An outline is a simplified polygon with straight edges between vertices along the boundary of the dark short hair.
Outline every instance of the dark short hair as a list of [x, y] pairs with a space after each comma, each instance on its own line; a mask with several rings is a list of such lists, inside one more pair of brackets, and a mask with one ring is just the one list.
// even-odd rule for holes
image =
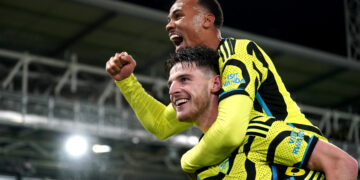
[[195, 46], [197, 47], [186, 47], [181, 49], [175, 53], [171, 55], [170, 59], [167, 60], [165, 64], [167, 72], [169, 73], [171, 69], [175, 64], [180, 63], [190, 64], [194, 62], [197, 67], [204, 67], [217, 74], [220, 74], [219, 71], [218, 57], [219, 58], [217, 51], [213, 50], [209, 48], [200, 46]]
[[214, 23], [215, 27], [219, 28], [222, 27], [224, 19], [223, 16], [223, 12], [221, 6], [218, 1], [219, 0], [198, 0], [198, 2], [197, 3], [202, 6], [209, 10], [209, 12], [213, 14], [215, 17], [215, 21]]

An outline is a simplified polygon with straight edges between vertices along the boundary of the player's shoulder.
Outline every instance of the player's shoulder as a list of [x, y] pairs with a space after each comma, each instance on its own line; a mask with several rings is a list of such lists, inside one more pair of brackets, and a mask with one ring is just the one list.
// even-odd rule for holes
[[229, 37], [222, 39], [225, 41], [234, 41], [236, 43], [243, 44], [247, 45], [246, 44], [252, 43], [250, 42], [254, 43], [254, 41], [253, 40], [238, 38]]
[[247, 49], [252, 47], [253, 46], [257, 46], [257, 45], [254, 41], [247, 39], [238, 39], [230, 37], [222, 39], [222, 40], [220, 44], [219, 49], [221, 51], [231, 51], [235, 54], [238, 53], [240, 53], [247, 50]]
[[255, 46], [259, 46], [252, 40], [246, 39], [234, 39], [237, 45], [236, 48], [236, 50], [249, 51], [249, 49], [251, 49]]
[[249, 43], [254, 41], [247, 39], [241, 39], [231, 38], [229, 39], [234, 39], [237, 43], [246, 44], [247, 44]]
[[222, 40], [218, 49], [219, 53], [219, 54], [224, 61], [226, 61], [226, 59], [232, 58], [240, 56], [248, 55], [247, 50], [248, 52], [248, 46], [252, 44], [256, 44], [252, 41], [247, 39], [238, 39], [230, 37], [222, 39]]

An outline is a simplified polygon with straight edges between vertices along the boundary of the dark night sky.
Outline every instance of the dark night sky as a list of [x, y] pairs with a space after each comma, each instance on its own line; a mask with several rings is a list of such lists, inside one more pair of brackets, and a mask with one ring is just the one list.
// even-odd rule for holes
[[[220, 0], [224, 13], [224, 25], [230, 27], [256, 34], [278, 39], [284, 41], [309, 47], [331, 53], [346, 56], [346, 36], [345, 29], [344, 2], [336, 0], [297, 0], [293, 1], [283, 0], [272, 1], [264, 0], [249, 0], [245, 1], [241, 0], [236, 1], [224, 0]], [[167, 12], [174, 1], [164, 0], [124, 0], [129, 2], [160, 10]]]

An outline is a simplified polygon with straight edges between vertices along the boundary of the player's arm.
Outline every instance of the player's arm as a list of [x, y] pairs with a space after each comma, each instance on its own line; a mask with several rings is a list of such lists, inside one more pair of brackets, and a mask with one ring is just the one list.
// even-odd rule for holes
[[249, 121], [250, 112], [252, 108], [255, 95], [256, 83], [256, 73], [254, 73], [253, 64], [253, 59], [255, 56], [248, 55], [245, 47], [243, 52], [229, 57], [225, 62], [226, 65], [221, 69], [222, 81], [222, 88], [224, 91], [219, 97], [219, 111], [217, 119], [208, 131], [203, 137], [199, 144], [194, 147], [183, 155], [181, 162], [182, 167], [185, 172], [192, 173], [199, 169], [204, 167], [218, 164], [229, 156], [236, 148], [240, 146], [244, 139]]
[[339, 148], [329, 143], [322, 140], [318, 140], [307, 164], [307, 168], [311, 169], [325, 172], [326, 179], [331, 180], [340, 180], [338, 179], [347, 180], [356, 180], [358, 173], [358, 165], [357, 161], [348, 154]]
[[232, 97], [227, 98], [220, 102], [219, 107], [219, 113], [217, 118], [214, 123], [206, 133], [198, 144], [184, 154], [181, 159], [181, 165], [183, 170], [188, 173], [193, 173], [197, 170], [201, 168], [213, 165], [218, 164], [228, 157], [236, 148], [240, 146], [245, 136], [246, 131], [248, 124], [249, 115], [252, 105], [252, 100], [248, 97], [244, 95], [235, 95]]
[[115, 81], [116, 85], [118, 86], [121, 91], [123, 95], [130, 105], [134, 111], [137, 117], [146, 130], [147, 130], [160, 139], [164, 139], [172, 135], [180, 132], [192, 126], [192, 123], [187, 123], [179, 122], [176, 118], [176, 113], [171, 105], [166, 106], [149, 95], [143, 88], [132, 73], [136, 65], [136, 63], [132, 57], [126, 53], [122, 53], [120, 54], [116, 53], [106, 64], [106, 70]]

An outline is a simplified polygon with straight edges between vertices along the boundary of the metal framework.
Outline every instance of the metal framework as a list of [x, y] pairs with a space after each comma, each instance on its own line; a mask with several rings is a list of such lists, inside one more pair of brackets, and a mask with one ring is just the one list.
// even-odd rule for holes
[[[164, 142], [156, 140], [153, 136], [143, 129], [132, 111], [124, 101], [119, 90], [114, 85], [113, 80], [109, 78], [104, 69], [79, 63], [75, 54], [71, 55], [69, 60], [42, 57], [29, 54], [0, 49], [0, 68], [2, 72], [0, 80], [0, 124], [48, 130], [58, 132], [80, 132], [95, 136], [130, 142], [136, 144], [140, 141], [145, 145], [160, 144], [167, 148], [167, 156], [140, 158], [128, 151], [122, 151], [123, 162], [116, 164], [112, 162], [111, 166], [119, 167], [123, 170], [117, 179], [125, 179], [129, 176], [140, 178], [159, 175], [149, 171], [135, 171], [133, 167], [137, 167], [139, 163], [151, 166], [158, 171], [162, 171], [163, 166], [175, 174], [180, 168], [178, 162], [174, 163], [180, 156], [180, 149], [190, 147], [197, 143], [200, 132], [197, 128], [192, 128], [181, 134], [173, 137]], [[319, 77], [308, 82], [314, 83], [332, 75], [342, 72], [343, 68], [356, 70], [360, 70], [360, 59], [360, 0], [345, 0], [348, 46], [348, 58], [353, 61], [346, 61], [346, 58], [279, 41], [226, 27], [222, 29], [222, 33], [237, 37], [242, 37], [254, 40], [274, 49], [292, 53], [299, 56], [308, 57], [314, 60], [339, 65], [339, 69]], [[302, 110], [325, 134], [330, 140], [355, 157], [360, 161], [360, 148], [359, 129], [360, 115], [328, 109], [320, 108], [307, 105], [300, 105]], [[104, 8], [111, 11], [60, 46], [48, 55], [53, 57], [64, 51], [71, 44], [93, 31], [96, 26], [112, 18], [116, 12], [160, 22], [166, 22], [166, 14], [164, 13], [118, 1], [108, 0], [73, 0], [80, 2]], [[5, 155], [15, 150], [29, 149], [44, 157], [56, 159], [56, 153], [45, 148], [41, 143], [21, 141], [16, 139], [0, 138], [0, 143], [6, 144], [0, 148], [0, 155]], [[163, 93], [167, 86], [166, 79], [144, 76], [137, 73], [138, 80], [154, 90], [154, 95], [161, 99], [167, 96]], [[40, 160], [32, 163], [39, 166], [53, 166], [59, 168], [65, 168], [65, 163], [51, 163]], [[173, 174], [163, 171], [163, 178], [170, 179], [174, 178]], [[160, 162], [165, 165], [154, 165], [154, 162]], [[108, 171], [118, 172], [116, 167]], [[299, 87], [306, 87], [307, 82]], [[41, 71], [33, 71], [33, 69], [41, 69]]]
[[[315, 61], [323, 62], [339, 66], [340, 67], [356, 70], [360, 70], [360, 63], [353, 61], [349, 61], [344, 57], [325, 52], [320, 51], [289, 43], [284, 42], [274, 39], [231, 28], [229, 27], [223, 27], [221, 30], [224, 35], [228, 35], [234, 37], [239, 37], [253, 40], [259, 43], [272, 49], [281, 51], [296, 55], [300, 57], [307, 57]], [[156, 22], [167, 23], [167, 13], [154, 10], [149, 8], [138, 6], [128, 3], [120, 1], [108, 0], [71, 0], [73, 1], [82, 3], [88, 5], [99, 7], [115, 12], [122, 14], [140, 18]], [[360, 52], [359, 21], [360, 21], [359, 14], [359, 0], [344, 0], [351, 2], [352, 14], [352, 19], [355, 19], [355, 13], [356, 15], [356, 21], [352, 21], [347, 24], [352, 26], [351, 34], [348, 33], [348, 44], [351, 44], [352, 48], [351, 52], [355, 52], [355, 49], [358, 57]]]
[[[104, 69], [77, 63], [76, 55], [72, 55], [69, 61], [43, 57], [31, 55], [27, 53], [21, 53], [0, 49], [0, 66], [3, 70], [2, 74], [0, 96], [0, 125], [18, 126], [27, 129], [41, 129], [65, 133], [80, 133], [95, 137], [105, 138], [135, 144], [140, 142], [149, 146], [158, 144], [169, 149], [172, 155], [166, 155], [162, 158], [150, 156], [138, 159], [130, 152], [122, 152], [121, 155], [126, 163], [113, 166], [124, 170], [119, 178], [144, 176], [148, 177], [152, 176], [151, 172], [163, 171], [167, 167], [166, 173], [160, 176], [166, 179], [179, 175], [179, 162], [174, 163], [173, 157], [179, 158], [179, 149], [193, 146], [198, 140], [194, 135], [199, 135], [199, 130], [191, 129], [184, 133], [170, 138], [166, 141], [160, 141], [144, 130], [126, 103], [122, 101], [121, 93], [114, 84], [113, 80], [109, 78]], [[28, 151], [37, 152], [39, 156], [56, 159], [56, 152], [51, 152], [35, 141], [25, 142], [16, 139], [6, 140], [7, 145], [0, 148], [0, 156], [13, 151]], [[163, 89], [168, 86], [164, 79], [135, 75], [142, 83], [153, 85], [155, 89]], [[36, 166], [50, 166], [63, 168], [64, 164], [60, 163], [35, 160], [31, 163]], [[159, 167], [155, 170], [148, 172], [143, 168], [147, 163], [149, 167]], [[49, 69], [49, 71], [35, 72], [32, 68]], [[144, 173], [141, 174], [133, 172], [137, 168]], [[108, 173], [116, 173], [116, 169], [109, 169]], [[165, 165], [154, 165], [154, 162], [158, 162]], [[98, 91], [93, 88], [94, 84], [98, 87]], [[91, 102], [89, 97], [96, 97]], [[96, 161], [90, 163], [97, 165]], [[36, 91], [33, 86], [38, 86]], [[14, 159], [11, 161], [23, 161]], [[130, 167], [124, 167], [127, 163]], [[159, 176], [153, 173], [154, 177]], [[142, 163], [142, 167], [137, 167]]]
[[344, 0], [345, 12], [346, 27], [347, 37], [347, 47], [348, 59], [355, 61], [360, 61], [360, 1], [358, 0]]
[[[102, 68], [95, 67], [76, 63], [76, 56], [69, 62], [61, 60], [37, 56], [5, 50], [0, 50], [0, 56], [7, 58], [10, 61], [14, 61], [12, 67], [1, 81], [2, 90], [0, 95], [1, 103], [0, 117], [3, 123], [19, 123], [24, 126], [36, 126], [40, 128], [65, 131], [70, 127], [77, 127], [73, 130], [83, 131], [95, 135], [118, 139], [119, 137], [131, 140], [135, 137], [146, 140], [146, 142], [152, 142], [156, 141], [151, 135], [144, 131], [129, 108], [122, 101], [121, 95], [110, 78]], [[353, 146], [360, 147], [359, 136], [359, 115], [314, 107], [306, 105], [301, 105], [302, 111], [310, 117], [316, 117], [312, 119], [324, 131], [328, 137], [333, 137], [336, 141], [336, 134], [340, 131], [346, 131], [346, 146]], [[62, 69], [62, 73], [55, 80], [54, 96], [44, 96], [34, 95], [29, 89], [29, 77], [37, 77], [28, 67], [33, 64], [39, 64]], [[82, 89], [86, 89], [91, 88], [91, 83], [78, 77], [83, 72], [94, 75], [102, 76], [107, 79], [102, 92], [98, 92], [97, 99], [91, 101], [88, 99], [72, 99], [66, 98], [69, 94], [83, 93]], [[199, 131], [192, 129], [183, 135], [172, 138], [167, 142], [176, 146], [192, 146], [191, 140], [194, 135], [199, 135]], [[149, 84], [159, 90], [167, 88], [166, 81], [160, 78], [151, 78], [140, 75], [136, 75], [139, 80], [144, 84]], [[17, 80], [21, 82], [21, 89], [17, 90], [8, 90]], [[360, 156], [357, 151], [349, 152], [358, 157]], [[112, 99], [117, 99], [113, 102], [107, 102]], [[84, 97], [91, 96], [90, 94]]]

